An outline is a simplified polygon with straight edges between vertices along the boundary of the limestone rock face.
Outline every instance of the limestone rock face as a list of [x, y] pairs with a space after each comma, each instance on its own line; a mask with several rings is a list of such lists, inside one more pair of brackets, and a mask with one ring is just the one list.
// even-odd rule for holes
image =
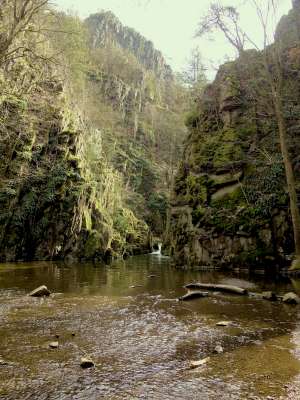
[[[112, 12], [102, 12], [97, 14], [93, 14], [86, 19], [85, 24], [89, 33], [89, 39], [91, 46], [96, 52], [100, 50], [110, 53], [120, 50], [124, 57], [122, 70], [126, 71], [130, 62], [135, 63], [136, 69], [130, 74], [120, 74], [120, 70], [117, 70], [112, 67], [111, 70], [102, 70], [101, 65], [93, 71], [90, 71], [89, 77], [93, 87], [98, 87], [98, 91], [102, 96], [105, 101], [112, 105], [113, 109], [119, 111], [127, 128], [134, 133], [132, 134], [136, 139], [138, 133], [142, 136], [143, 126], [141, 114], [147, 112], [146, 108], [154, 104], [158, 101], [157, 94], [153, 85], [154, 84], [149, 82], [149, 77], [158, 83], [159, 82], [161, 92], [165, 91], [164, 87], [171, 81], [173, 81], [173, 73], [171, 68], [166, 62], [161, 52], [154, 47], [153, 43], [131, 28], [124, 26]], [[113, 66], [117, 62], [113, 59], [111, 62]], [[159, 96], [165, 96], [160, 93]]]
[[[187, 122], [190, 132], [185, 144], [185, 149], [182, 162], [175, 180], [171, 214], [171, 242], [175, 263], [183, 268], [192, 268], [232, 266], [266, 266], [284, 262], [285, 256], [293, 252], [293, 238], [288, 207], [289, 202], [286, 188], [284, 168], [278, 138], [277, 125], [274, 115], [262, 54], [250, 49], [234, 62], [227, 63], [221, 67], [214, 82], [207, 87], [197, 106], [197, 110], [188, 117]], [[283, 91], [286, 118], [288, 126], [290, 149], [297, 180], [300, 180], [299, 167], [300, 142], [297, 134], [299, 127], [300, 106], [299, 102], [300, 42], [295, 34], [300, 17], [297, 11], [293, 10], [289, 15], [289, 24], [283, 19], [278, 27], [277, 38], [280, 43], [282, 61], [284, 66], [285, 84]], [[296, 1], [294, 7], [298, 7]]]
[[[73, 261], [80, 259], [104, 260], [108, 251], [112, 251], [114, 255], [123, 254], [122, 239], [114, 241], [111, 217], [100, 207], [96, 197], [101, 198], [102, 193], [96, 192], [97, 188], [90, 178], [90, 168], [84, 155], [85, 125], [80, 122], [78, 115], [67, 107], [62, 84], [48, 70], [37, 83], [32, 93], [25, 98], [10, 97], [0, 101], [0, 117], [4, 122], [0, 127], [0, 261], [65, 259]], [[132, 238], [131, 248], [147, 246], [147, 227], [140, 223], [141, 237], [138, 243]], [[34, 74], [30, 66], [22, 65], [18, 68], [20, 76]], [[9, 80], [0, 80], [0, 88]]]
[[133, 29], [122, 25], [120, 21], [112, 12], [108, 11], [109, 12], [103, 12], [89, 16], [86, 21], [86, 24], [90, 32], [92, 44], [93, 48], [100, 47], [104, 47], [108, 45], [118, 46], [133, 53], [146, 69], [154, 71], [157, 77], [162, 78], [172, 77], [172, 72], [170, 67], [166, 62], [161, 52], [155, 49], [153, 43], [145, 38]]

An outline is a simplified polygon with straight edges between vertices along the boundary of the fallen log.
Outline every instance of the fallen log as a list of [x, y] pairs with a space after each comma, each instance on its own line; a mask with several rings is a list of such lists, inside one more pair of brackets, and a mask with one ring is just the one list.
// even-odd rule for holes
[[198, 283], [192, 283], [187, 285], [184, 287], [190, 290], [201, 289], [216, 291], [241, 295], [247, 295], [249, 292], [245, 289], [239, 287], [227, 285], [212, 284]]
[[192, 299], [207, 297], [209, 295], [208, 292], [196, 291], [192, 291], [177, 299], [180, 301], [185, 301], [194, 300]]

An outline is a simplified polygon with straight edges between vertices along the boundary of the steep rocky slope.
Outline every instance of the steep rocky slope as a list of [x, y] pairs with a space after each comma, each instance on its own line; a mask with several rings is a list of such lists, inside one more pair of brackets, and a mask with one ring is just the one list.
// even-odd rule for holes
[[[176, 264], [183, 267], [195, 268], [201, 266], [266, 266], [279, 263], [283, 265], [287, 255], [293, 253], [293, 240], [284, 171], [278, 138], [277, 126], [272, 107], [262, 53], [252, 50], [241, 55], [235, 62], [227, 63], [221, 67], [214, 82], [208, 86], [196, 110], [188, 119], [190, 133], [186, 142], [183, 160], [176, 179], [172, 212], [172, 248]], [[298, 137], [300, 116], [299, 96], [300, 92], [299, 77], [300, 71], [299, 0], [294, 2], [293, 10], [280, 22], [276, 36], [276, 46], [280, 47], [284, 81], [284, 110], [289, 132], [289, 144], [298, 183], [300, 182], [299, 167], [300, 142]]]
[[[104, 195], [104, 190], [100, 191], [91, 178], [90, 167], [84, 155], [84, 143], [87, 127], [68, 108], [63, 91], [63, 87], [55, 75], [45, 69], [43, 78], [35, 80], [34, 87], [28, 95], [12, 94], [2, 98], [0, 110], [1, 114], [1, 123], [0, 218], [0, 259], [8, 261], [18, 260], [76, 258], [83, 259], [105, 259], [111, 255], [122, 254], [126, 249], [126, 235], [122, 237], [114, 227], [110, 210], [100, 205]], [[136, 225], [136, 233], [142, 233], [142, 242], [135, 236], [130, 240], [133, 247], [147, 249], [147, 228], [133, 216], [132, 219]], [[2, 89], [8, 89], [9, 79], [14, 76], [14, 84], [21, 84], [14, 71], [10, 71], [2, 85]], [[30, 73], [34, 74], [30, 66], [23, 63], [17, 68], [22, 77]], [[98, 177], [105, 183], [105, 175]]]

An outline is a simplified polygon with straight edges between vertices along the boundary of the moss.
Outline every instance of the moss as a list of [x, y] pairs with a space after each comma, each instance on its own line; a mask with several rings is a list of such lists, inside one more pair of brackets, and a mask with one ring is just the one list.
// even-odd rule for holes
[[192, 129], [193, 128], [198, 128], [200, 124], [200, 118], [199, 113], [197, 110], [193, 110], [186, 115], [185, 120], [185, 124], [188, 128]]
[[103, 252], [103, 248], [102, 237], [101, 233], [95, 230], [91, 230], [93, 231], [89, 232], [88, 238], [85, 243], [84, 250], [84, 254], [85, 258], [90, 259], [94, 258], [97, 252]]
[[233, 129], [227, 129], [220, 134], [218, 138], [218, 145], [214, 153], [213, 162], [214, 167], [217, 168], [225, 166], [233, 162], [243, 160], [244, 156], [243, 151], [242, 153], [241, 145], [237, 143], [239, 139], [237, 132]]
[[197, 208], [192, 211], [192, 222], [194, 226], [198, 224], [202, 219], [206, 212], [206, 210], [205, 208], [201, 206], [197, 206]]
[[92, 227], [92, 222], [91, 211], [86, 207], [85, 206], [83, 211], [84, 219], [84, 227], [87, 231], [91, 231]]
[[25, 111], [27, 109], [28, 105], [28, 103], [25, 97], [17, 96], [13, 94], [7, 94], [1, 97], [0, 98], [0, 104], [4, 104], [9, 107], [14, 107], [20, 109], [21, 111]]
[[197, 176], [190, 174], [186, 179], [186, 185], [187, 189], [186, 196], [187, 201], [191, 204], [204, 204], [207, 202], [208, 196], [208, 189], [210, 185], [210, 182], [207, 175], [201, 176]]

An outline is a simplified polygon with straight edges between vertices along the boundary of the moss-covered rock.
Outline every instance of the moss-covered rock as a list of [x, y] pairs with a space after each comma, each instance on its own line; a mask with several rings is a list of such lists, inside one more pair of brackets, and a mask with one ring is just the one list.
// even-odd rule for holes
[[[285, 174], [278, 139], [277, 127], [269, 94], [269, 88], [261, 53], [251, 50], [244, 53], [234, 62], [227, 63], [221, 67], [214, 82], [207, 87], [198, 105], [197, 111], [189, 115], [187, 119], [190, 134], [187, 140], [183, 159], [175, 181], [171, 225], [171, 243], [175, 261], [178, 266], [193, 268], [201, 266], [249, 266], [268, 265], [285, 262], [285, 255], [293, 253], [293, 234], [288, 208], [289, 204], [285, 180]], [[279, 25], [277, 33], [278, 48], [281, 48], [285, 79], [284, 95], [285, 115], [290, 136], [290, 150], [295, 167], [299, 164], [300, 141], [295, 134], [298, 128], [300, 84], [297, 77], [300, 70], [300, 38], [297, 34], [300, 21], [298, 0], [289, 15], [283, 19]], [[298, 182], [300, 181], [299, 168], [295, 168]]]
[[[0, 82], [1, 93], [9, 93], [2, 96], [0, 102], [0, 153], [1, 157], [0, 174], [0, 261], [66, 259], [105, 259], [115, 237], [119, 235], [120, 245], [115, 252], [114, 256], [120, 256], [130, 247], [142, 245], [146, 248], [148, 237], [147, 227], [142, 225], [136, 217], [134, 226], [127, 219], [121, 228], [114, 225], [114, 217], [115, 209], [110, 202], [114, 195], [114, 186], [118, 176], [107, 167], [99, 163], [99, 170], [94, 171], [94, 161], [89, 159], [86, 149], [86, 142], [89, 132], [85, 132], [86, 127], [76, 114], [71, 111], [64, 95], [62, 86], [49, 67], [45, 67], [45, 73], [37, 76], [34, 87], [27, 95], [14, 93], [13, 88], [21, 84], [18, 79], [20, 72], [25, 69], [28, 75], [36, 73], [31, 65], [23, 60], [21, 65], [16, 64], [16, 69], [6, 73], [6, 80]], [[125, 214], [127, 209], [120, 199], [117, 205]], [[130, 246], [126, 239], [131, 234]]]

